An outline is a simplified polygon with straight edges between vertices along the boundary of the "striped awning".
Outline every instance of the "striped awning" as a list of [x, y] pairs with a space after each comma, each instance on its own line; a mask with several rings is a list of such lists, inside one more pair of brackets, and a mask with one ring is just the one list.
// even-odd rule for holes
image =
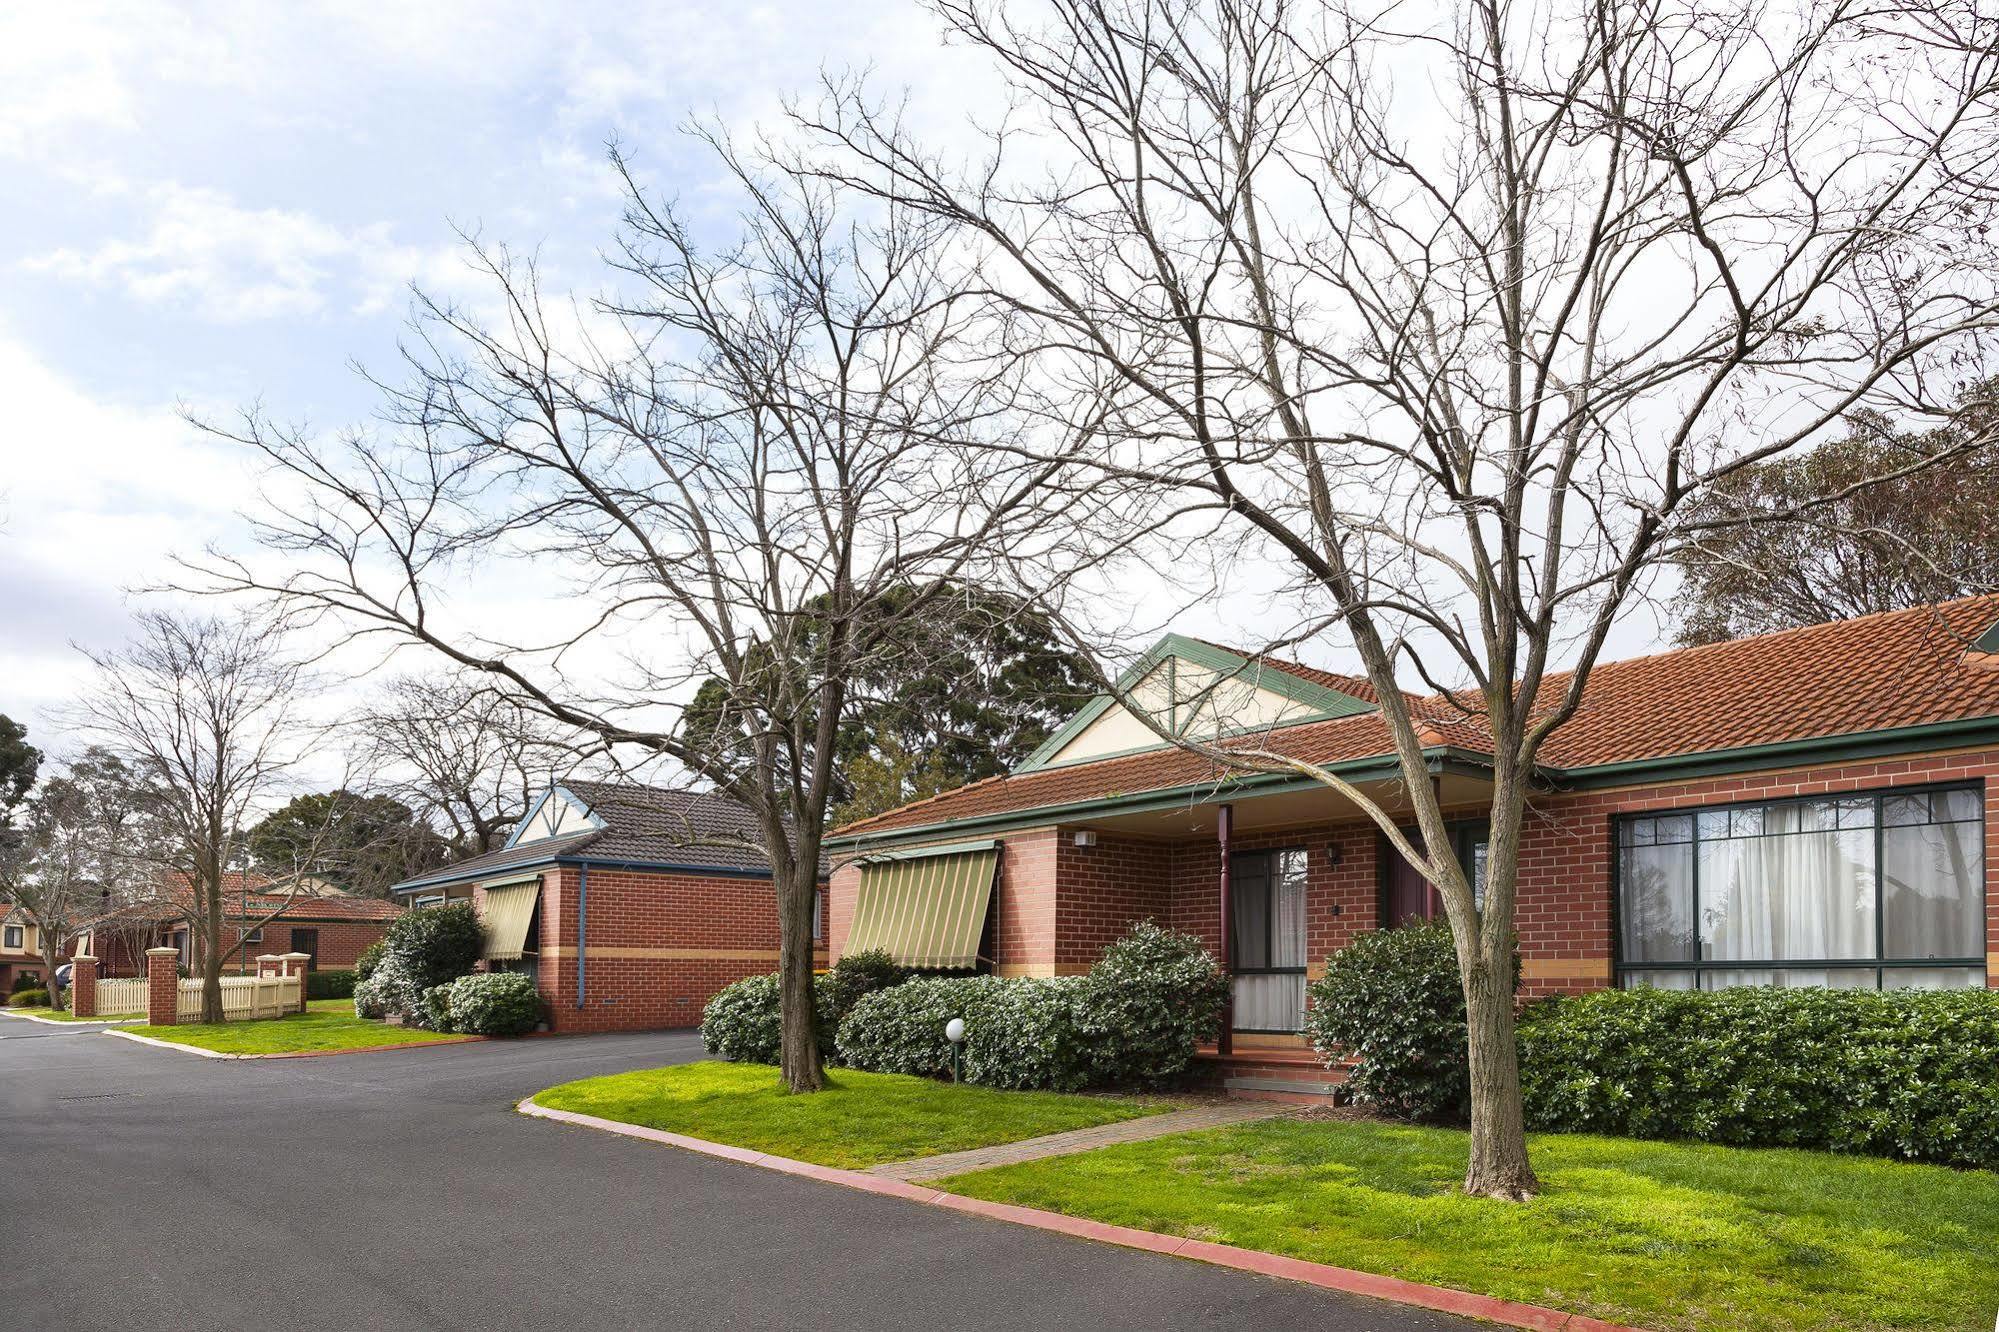
[[489, 961], [512, 961], [522, 958], [527, 934], [540, 893], [540, 880], [534, 879], [485, 889], [480, 917], [486, 931], [481, 957]]
[[863, 864], [853, 924], [844, 949], [849, 953], [875, 949], [886, 951], [897, 963], [912, 967], [957, 969], [974, 967], [989, 907], [999, 855], [997, 842], [956, 844], [886, 857]]

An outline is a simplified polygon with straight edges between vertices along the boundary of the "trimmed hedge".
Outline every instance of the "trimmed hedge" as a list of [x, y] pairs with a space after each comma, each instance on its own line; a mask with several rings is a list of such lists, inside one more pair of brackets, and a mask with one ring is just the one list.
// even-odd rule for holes
[[1156, 1087], [1180, 1081], [1192, 1067], [1198, 1043], [1216, 1037], [1231, 983], [1197, 937], [1142, 921], [1109, 947], [1087, 975], [1078, 1015], [1082, 1036], [1093, 1048], [1093, 1079], [1106, 1083]]
[[452, 1031], [476, 1035], [510, 1037], [523, 1035], [535, 1029], [543, 1018], [542, 1002], [534, 982], [527, 975], [516, 972], [467, 975], [449, 986], [449, 1017]]
[[7, 1002], [9, 1007], [46, 1007], [50, 1005], [50, 992], [46, 989], [38, 988], [16, 990], [8, 996]]
[[1328, 960], [1325, 976], [1312, 984], [1304, 1031], [1329, 1068], [1350, 1057], [1355, 1061], [1344, 1083], [1357, 1101], [1394, 1116], [1426, 1122], [1461, 1123], [1468, 1117], [1470, 1098], [1465, 1005], [1455, 948], [1448, 923], [1436, 922], [1362, 933]]
[[1741, 988], [1718, 991], [1609, 990], [1545, 1001], [1530, 1008], [1519, 1025], [1524, 1097], [1529, 1124], [1537, 1128], [1748, 1145], [1793, 1146], [1999, 1170], [1999, 992], [1985, 990], [1909, 991]]
[[989, 976], [921, 977], [861, 997], [847, 1015], [836, 1034], [840, 1062], [865, 1071], [901, 1073], [934, 1077], [949, 1077], [952, 1066], [952, 1050], [944, 1035], [945, 1024], [953, 1017], [965, 1019], [969, 1031], [972, 1011], [992, 989], [1012, 983]]
[[453, 982], [430, 987], [423, 991], [419, 1008], [405, 1013], [406, 1020], [438, 1032], [454, 1031], [452, 1006]]
[[339, 999], [352, 997], [357, 980], [356, 971], [340, 969], [307, 972], [307, 1000]]
[[777, 1064], [781, 1045], [779, 977], [772, 973], [739, 980], [717, 992], [704, 1008], [700, 1031], [706, 1051], [739, 1062]]
[[44, 988], [38, 978], [23, 971], [14, 977], [10, 987], [10, 993], [19, 993], [26, 990]]
[[[701, 1028], [705, 1049], [739, 1062], [778, 1064], [781, 1053], [780, 989], [776, 973], [745, 978], [717, 992], [704, 1008]], [[833, 968], [814, 977], [814, 1018], [822, 1060], [831, 1062], [837, 1058], [836, 1033], [847, 1012], [862, 995], [902, 982], [911, 974], [879, 950], [866, 950], [842, 958]]]
[[967, 1082], [999, 1088], [1074, 1091], [1090, 1083], [1098, 1068], [1095, 1053], [1085, 1033], [1086, 977], [1018, 978], [996, 981], [975, 999], [965, 1014], [963, 1070]]
[[942, 1029], [951, 1016], [965, 1019], [963, 1070], [967, 1082], [1006, 1088], [1071, 1090], [1088, 1085], [1157, 1086], [1180, 1078], [1191, 1066], [1197, 1044], [1216, 1035], [1228, 982], [1198, 939], [1143, 921], [1109, 949], [1085, 977], [1001, 979], [990, 977], [919, 979], [862, 998], [841, 1025], [837, 1043], [842, 1062], [868, 1070], [943, 1076], [950, 1072], [951, 1051]]

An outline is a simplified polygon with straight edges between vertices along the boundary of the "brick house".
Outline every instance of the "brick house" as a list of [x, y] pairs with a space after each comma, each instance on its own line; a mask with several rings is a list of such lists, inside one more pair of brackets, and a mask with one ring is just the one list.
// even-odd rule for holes
[[[721, 797], [627, 783], [569, 781], [543, 793], [501, 849], [399, 884], [393, 892], [416, 907], [471, 899], [487, 928], [485, 967], [532, 974], [549, 1009], [551, 1029], [563, 1032], [680, 1028], [696, 1025], [710, 996], [733, 981], [777, 968], [778, 926], [774, 887], [753, 816], [739, 804]], [[815, 906], [814, 940], [825, 939], [824, 892]], [[823, 965], [823, 943], [814, 956]]]
[[[1876, 986], [1999, 985], [1999, 898], [1988, 881], [1999, 839], [1999, 600], [1989, 596], [1599, 665], [1576, 715], [1549, 738], [1525, 827], [1516, 913], [1526, 995], [1618, 985], [1712, 988], [1737, 984]], [[1038, 976], [1080, 973], [1132, 922], [1148, 916], [1203, 937], [1234, 974], [1232, 1024], [1221, 1053], [1269, 1074], [1297, 1048], [1307, 981], [1356, 933], [1439, 913], [1434, 893], [1345, 798], [1316, 782], [1285, 776], [1232, 777], [1192, 751], [1168, 745], [1123, 705], [1099, 697], [1016, 770], [835, 830], [829, 918], [832, 953], [882, 945], [911, 962]], [[1328, 766], [1393, 811], [1409, 803], [1367, 681], [1169, 635], [1125, 678], [1120, 690], [1176, 732], [1253, 736], [1256, 743]], [[1425, 732], [1429, 773], [1454, 821], [1459, 858], [1476, 877], [1483, 850], [1489, 755], [1479, 721], [1432, 697], [1410, 700]]]
[[[230, 872], [224, 876], [224, 941], [230, 952], [223, 965], [227, 974], [255, 974], [257, 955], [301, 952], [311, 957], [310, 970], [350, 969], [366, 946], [381, 939], [390, 923], [406, 910], [401, 904], [317, 887], [297, 892], [272, 890], [272, 881], [254, 872]], [[144, 976], [147, 947], [176, 946], [190, 969], [198, 966], [198, 939], [186, 922], [192, 906], [176, 901], [184, 892], [160, 902], [131, 905], [100, 915], [79, 929], [67, 952], [87, 952], [98, 959], [101, 978]]]

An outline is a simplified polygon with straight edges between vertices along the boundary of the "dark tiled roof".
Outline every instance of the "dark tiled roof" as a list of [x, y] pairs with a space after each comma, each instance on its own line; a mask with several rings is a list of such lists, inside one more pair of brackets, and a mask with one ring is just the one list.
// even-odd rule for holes
[[[1999, 717], [1999, 655], [1967, 648], [1999, 620], [1999, 596], [1987, 596], [1879, 614], [1600, 665], [1591, 672], [1579, 710], [1543, 746], [1542, 763], [1558, 772], [1979, 718]], [[1162, 749], [983, 780], [838, 829], [841, 838], [949, 824], [960, 820], [1197, 785], [1222, 776], [1213, 762], [1186, 750]], [[1386, 756], [1393, 750], [1378, 712], [1327, 721], [1308, 722], [1249, 737], [1251, 743], [1321, 764]], [[1482, 720], [1438, 696], [1407, 696], [1426, 744], [1489, 753], [1490, 739]], [[1376, 699], [1366, 681], [1266, 656], [1262, 663], [1368, 701]], [[1570, 677], [1556, 674], [1543, 686], [1543, 700], [1557, 698]]]
[[398, 891], [545, 864], [557, 858], [583, 855], [591, 859], [767, 874], [769, 866], [755, 816], [738, 802], [716, 795], [613, 782], [569, 781], [560, 784], [601, 820], [605, 826], [553, 839], [530, 842], [471, 858], [398, 885]]

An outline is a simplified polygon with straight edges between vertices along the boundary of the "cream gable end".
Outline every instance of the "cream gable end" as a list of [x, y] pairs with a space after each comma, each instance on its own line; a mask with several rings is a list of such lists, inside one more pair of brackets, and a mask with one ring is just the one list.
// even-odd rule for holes
[[603, 823], [578, 799], [558, 785], [547, 792], [524, 819], [507, 843], [511, 846], [568, 836], [602, 827]]
[[1197, 740], [1371, 710], [1366, 703], [1208, 645], [1170, 635], [1129, 674], [1125, 702], [1102, 696], [1083, 710], [1023, 767], [1029, 769], [1091, 760], [1166, 745], [1158, 730]]

